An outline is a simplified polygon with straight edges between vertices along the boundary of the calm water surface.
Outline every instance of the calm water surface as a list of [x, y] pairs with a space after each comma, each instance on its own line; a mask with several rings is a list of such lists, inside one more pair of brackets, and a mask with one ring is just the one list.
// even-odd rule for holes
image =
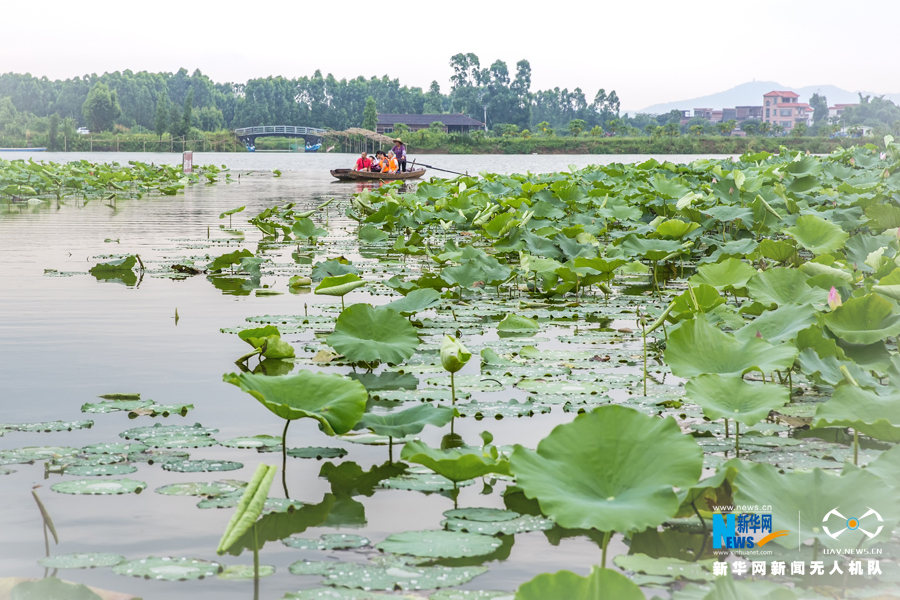
[[[196, 165], [212, 161], [236, 170], [281, 169], [286, 174], [278, 179], [265, 172], [244, 173], [239, 184], [194, 187], [177, 196], [119, 201], [115, 209], [101, 202], [0, 208], [0, 422], [94, 419], [93, 429], [41, 434], [11, 432], [0, 438], [0, 449], [47, 445], [79, 447], [102, 442], [120, 442], [119, 431], [148, 424], [201, 424], [219, 429], [216, 439], [281, 433], [282, 422], [237, 388], [222, 382], [222, 374], [236, 369], [233, 360], [248, 350], [245, 343], [219, 329], [243, 324], [250, 315], [303, 313], [305, 303], [313, 315], [318, 303], [334, 304], [333, 299], [310, 295], [225, 296], [201, 275], [181, 281], [145, 276], [138, 287], [101, 282], [86, 274], [63, 277], [44, 276], [44, 269], [85, 272], [102, 254], [137, 253], [149, 262], [160, 258], [223, 253], [227, 249], [206, 247], [208, 227], [212, 238], [230, 238], [220, 230], [220, 212], [244, 204], [248, 208], [234, 217], [234, 228], [246, 231], [246, 247], [256, 252], [257, 231], [245, 221], [266, 207], [289, 201], [311, 206], [330, 198], [345, 199], [359, 189], [356, 184], [334, 184], [326, 168], [351, 164], [351, 155], [253, 154], [195, 154]], [[197, 509], [198, 498], [153, 494], [156, 487], [175, 482], [249, 479], [258, 462], [280, 463], [280, 456], [215, 446], [191, 451], [191, 458], [222, 458], [243, 462], [244, 469], [223, 473], [174, 474], [142, 463], [130, 478], [147, 482], [149, 488], [139, 495], [83, 496], [58, 494], [48, 489], [52, 483], [79, 477], [52, 475], [45, 480], [43, 463], [10, 466], [17, 471], [0, 479], [0, 576], [41, 577], [45, 571], [35, 562], [45, 554], [40, 515], [30, 493], [35, 485], [54, 522], [61, 542], [50, 553], [111, 552], [133, 559], [149, 556], [180, 556], [217, 560], [227, 565], [252, 563], [252, 554], [218, 559], [214, 549], [234, 509]], [[537, 573], [567, 568], [583, 574], [600, 561], [600, 548], [585, 538], [564, 539], [554, 547], [541, 532], [517, 535], [508, 560], [488, 563], [489, 571], [462, 588], [511, 590]], [[356, 496], [365, 508], [366, 526], [359, 528], [313, 528], [305, 536], [337, 531], [361, 534], [376, 542], [395, 532], [437, 528], [452, 500], [437, 494], [384, 490], [370, 497]], [[151, 599], [252, 598], [252, 582], [212, 579], [183, 582], [147, 581], [113, 574], [110, 569], [60, 571], [61, 578]], [[648, 157], [574, 156], [428, 156], [426, 162], [453, 170], [550, 171], [592, 162], [641, 161]], [[300, 551], [275, 542], [261, 550], [261, 564], [275, 565], [278, 573], [261, 581], [261, 598], [281, 598], [285, 592], [319, 586], [320, 577], [289, 575], [287, 566], [299, 559], [365, 560], [357, 553]], [[496, 445], [521, 443], [532, 447], [556, 425], [572, 419], [555, 406], [551, 414], [529, 419], [458, 420], [456, 430], [471, 444], [484, 429], [494, 432]], [[193, 403], [196, 408], [186, 417], [128, 419], [124, 413], [83, 415], [80, 406], [110, 392], [137, 392], [160, 403]], [[386, 448], [355, 445], [327, 438], [307, 419], [291, 425], [289, 445], [346, 447], [349, 456], [331, 462], [356, 461], [364, 470], [386, 461]], [[321, 501], [331, 485], [317, 475], [324, 461], [288, 459], [288, 484], [292, 498], [313, 504]], [[179, 154], [38, 154], [39, 159], [179, 162]], [[484, 497], [478, 484], [461, 489], [459, 506], [502, 506], [501, 487]], [[350, 221], [330, 221], [331, 236], [349, 236]], [[263, 276], [262, 283], [286, 292], [286, 277]], [[429, 427], [420, 437], [437, 446], [441, 432]], [[270, 256], [277, 262], [294, 264], [288, 249]], [[616, 538], [611, 546], [611, 557], [627, 548]], [[371, 301], [365, 293], [354, 293], [347, 301]], [[296, 346], [310, 335], [285, 335]], [[270, 495], [283, 495], [276, 483]], [[477, 356], [468, 367], [477, 373]], [[18, 152], [1, 158], [24, 158]]]

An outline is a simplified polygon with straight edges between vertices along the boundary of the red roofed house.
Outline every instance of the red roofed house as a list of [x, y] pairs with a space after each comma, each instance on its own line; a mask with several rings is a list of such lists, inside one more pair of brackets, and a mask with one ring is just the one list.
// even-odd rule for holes
[[772, 91], [764, 95], [763, 100], [764, 110], [763, 121], [772, 125], [770, 126], [781, 125], [786, 133], [790, 132], [798, 123], [809, 124], [810, 115], [813, 111], [807, 103], [798, 103], [799, 95], [791, 91]]

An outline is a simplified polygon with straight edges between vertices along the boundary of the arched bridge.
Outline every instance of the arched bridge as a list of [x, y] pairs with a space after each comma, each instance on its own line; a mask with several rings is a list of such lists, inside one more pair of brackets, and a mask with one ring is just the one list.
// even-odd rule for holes
[[302, 137], [306, 142], [307, 151], [314, 151], [318, 150], [322, 142], [322, 137], [326, 133], [325, 129], [311, 127], [278, 125], [276, 126], [260, 126], [235, 129], [234, 133], [242, 143], [243, 142], [249, 151], [255, 151], [255, 142], [258, 137]]

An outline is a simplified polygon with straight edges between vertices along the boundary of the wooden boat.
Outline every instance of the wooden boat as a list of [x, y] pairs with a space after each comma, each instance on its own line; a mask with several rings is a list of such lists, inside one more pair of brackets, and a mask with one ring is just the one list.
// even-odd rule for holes
[[349, 169], [334, 169], [330, 171], [333, 176], [338, 179], [344, 181], [373, 180], [402, 180], [417, 179], [423, 176], [427, 170], [421, 169], [405, 172], [389, 173], [373, 172], [357, 171]]

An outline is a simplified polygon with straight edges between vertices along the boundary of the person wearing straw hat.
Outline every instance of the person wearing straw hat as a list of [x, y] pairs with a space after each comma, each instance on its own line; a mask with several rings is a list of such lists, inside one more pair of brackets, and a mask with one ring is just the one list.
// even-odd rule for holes
[[399, 168], [402, 172], [406, 172], [407, 163], [405, 146], [400, 137], [392, 140], [395, 144], [391, 151], [393, 152], [398, 164]]

